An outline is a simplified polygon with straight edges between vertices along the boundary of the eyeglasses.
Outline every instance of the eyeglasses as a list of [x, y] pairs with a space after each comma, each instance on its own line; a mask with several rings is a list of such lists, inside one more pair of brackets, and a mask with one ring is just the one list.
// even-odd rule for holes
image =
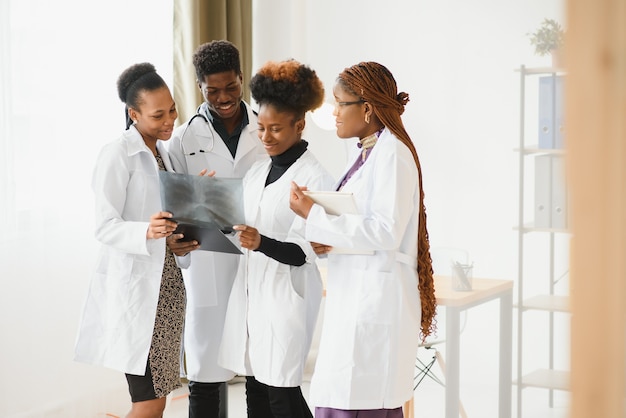
[[338, 102], [336, 100], [334, 104], [336, 108], [343, 108], [343, 107], [351, 105], [364, 103], [364, 100], [360, 99], [359, 100], [353, 101], [348, 101]]

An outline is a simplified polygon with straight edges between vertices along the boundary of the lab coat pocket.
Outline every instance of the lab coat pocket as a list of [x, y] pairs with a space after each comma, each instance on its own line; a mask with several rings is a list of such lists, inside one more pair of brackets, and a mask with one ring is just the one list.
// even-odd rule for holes
[[398, 307], [398, 300], [397, 293], [401, 291], [397, 280], [395, 280], [392, 273], [376, 271], [359, 270], [355, 272], [355, 277], [358, 277], [358, 283], [360, 283], [358, 303], [357, 309], [359, 321], [364, 323], [391, 324], [396, 316], [395, 311]]
[[100, 306], [98, 323], [101, 328], [96, 331], [101, 332], [105, 332], [103, 338], [107, 339], [112, 337], [123, 321], [123, 315], [127, 312], [119, 307], [126, 306], [126, 298], [129, 292], [129, 282], [133, 265], [133, 260], [131, 256], [125, 253], [115, 250], [108, 251], [105, 249], [101, 254], [97, 262], [90, 290], [90, 298], [93, 298], [96, 304]]
[[390, 331], [391, 326], [387, 324], [364, 323], [357, 326], [358, 341], [363, 343], [356, 345], [354, 352], [354, 361], [356, 365], [353, 385], [358, 386], [357, 390], [361, 395], [363, 399], [379, 400], [385, 392], [384, 386], [386, 382], [381, 376], [389, 376], [390, 343], [392, 336]]
[[130, 278], [133, 265], [133, 256], [121, 251], [116, 250], [111, 248], [110, 250], [105, 249], [100, 255], [96, 265], [95, 272], [100, 275], [116, 282], [127, 282]]
[[280, 265], [275, 274], [273, 281], [273, 294], [274, 298], [272, 311], [273, 315], [272, 321], [274, 333], [290, 340], [295, 339], [297, 342], [301, 337], [300, 332], [306, 329], [305, 324], [305, 306], [304, 299], [296, 291], [293, 287], [291, 276], [292, 276], [290, 266], [284, 265]]
[[190, 254], [191, 260], [189, 268], [183, 271], [187, 293], [187, 301], [190, 307], [196, 308], [209, 307], [215, 307], [226, 302], [236, 275], [242, 275], [241, 281], [245, 275], [246, 257], [231, 254], [202, 251], [195, 251]]
[[304, 299], [305, 289], [305, 282], [307, 278], [305, 275], [304, 267], [289, 266], [290, 270], [289, 273], [289, 281], [291, 285], [291, 288], [295, 295], [293, 295], [300, 299]]

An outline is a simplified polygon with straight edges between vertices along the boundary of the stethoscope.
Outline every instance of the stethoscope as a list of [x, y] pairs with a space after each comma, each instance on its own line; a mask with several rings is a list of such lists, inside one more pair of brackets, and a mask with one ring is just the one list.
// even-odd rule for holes
[[[208, 153], [212, 151], [214, 146], [214, 134], [211, 125], [208, 120], [206, 116], [200, 113], [196, 113], [189, 121], [186, 126], [181, 136], [180, 143], [182, 153], [185, 157], [199, 155], [203, 153]], [[185, 136], [194, 119], [200, 117], [207, 123], [210, 134], [210, 140], [205, 148], [198, 148], [196, 151], [186, 152], [185, 140]], [[199, 147], [196, 140], [194, 148]]]

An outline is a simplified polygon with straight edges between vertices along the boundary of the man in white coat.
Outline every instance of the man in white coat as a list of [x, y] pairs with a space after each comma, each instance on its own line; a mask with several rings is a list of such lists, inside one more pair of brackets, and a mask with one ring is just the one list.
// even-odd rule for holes
[[[231, 42], [220, 40], [203, 44], [194, 52], [193, 60], [198, 84], [205, 102], [200, 105], [196, 114], [185, 124], [177, 128], [172, 137], [169, 146], [171, 162], [176, 172], [196, 175], [203, 169], [214, 170], [216, 177], [242, 178], [255, 161], [269, 158], [257, 136], [257, 117], [248, 104], [243, 101], [243, 80], [238, 49]], [[220, 417], [220, 392], [225, 395], [224, 384], [236, 374], [217, 365], [217, 355], [221, 340], [227, 304], [237, 268], [239, 255], [204, 251], [195, 251], [177, 259], [183, 270], [187, 294], [187, 305], [184, 341], [186, 376], [189, 381], [189, 418]], [[226, 405], [223, 395], [221, 404]]]

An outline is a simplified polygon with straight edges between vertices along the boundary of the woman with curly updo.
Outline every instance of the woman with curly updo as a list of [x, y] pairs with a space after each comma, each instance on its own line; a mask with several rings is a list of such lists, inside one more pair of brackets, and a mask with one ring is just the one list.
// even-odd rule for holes
[[308, 144], [302, 137], [306, 112], [318, 108], [324, 101], [324, 87], [313, 69], [294, 60], [266, 63], [250, 81], [252, 98], [259, 104], [258, 121], [258, 135], [270, 158], [254, 164], [244, 177], [244, 200], [246, 225], [235, 225], [244, 252], [230, 297], [220, 352], [220, 365], [246, 377], [246, 389], [248, 418], [288, 418], [313, 417], [301, 391], [304, 365], [311, 343], [323, 290], [320, 274], [315, 263], [316, 255], [310, 244], [302, 236], [304, 223], [289, 207], [290, 183], [294, 181], [308, 185], [311, 190], [329, 190], [334, 180], [307, 148]]
[[[363, 62], [345, 69], [338, 77], [333, 90], [335, 101], [334, 114], [339, 138], [359, 138], [345, 172], [334, 189], [353, 193], [360, 215], [336, 216], [327, 213], [304, 194], [296, 181], [292, 186], [290, 205], [295, 212], [306, 220], [306, 238], [313, 243], [316, 253], [328, 255], [325, 315], [316, 364], [310, 387], [309, 400], [315, 407], [315, 418], [402, 418], [404, 403], [412, 398], [414, 365], [420, 339], [434, 333], [436, 304], [422, 187], [421, 167], [415, 147], [404, 127], [401, 117], [409, 98], [406, 92], [398, 92], [395, 79], [387, 68], [375, 62]], [[333, 246], [358, 248], [363, 254], [346, 255], [329, 253]]]

